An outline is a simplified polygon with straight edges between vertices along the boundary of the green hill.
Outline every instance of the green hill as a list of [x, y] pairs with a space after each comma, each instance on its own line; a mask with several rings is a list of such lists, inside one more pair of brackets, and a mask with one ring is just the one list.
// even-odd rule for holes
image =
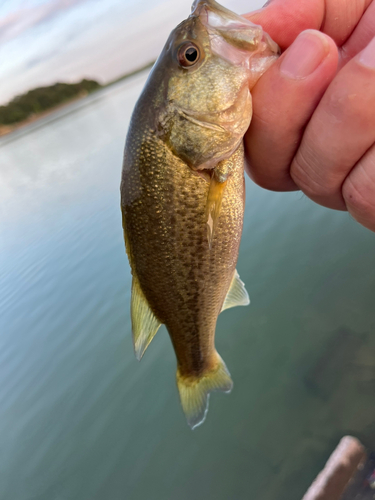
[[16, 97], [5, 106], [0, 106], [0, 125], [12, 125], [25, 120], [34, 115], [36, 115], [77, 97], [83, 96], [102, 87], [97, 81], [84, 79], [80, 82], [75, 84], [61, 83], [57, 83], [50, 86], [37, 88], [29, 91], [25, 94]]

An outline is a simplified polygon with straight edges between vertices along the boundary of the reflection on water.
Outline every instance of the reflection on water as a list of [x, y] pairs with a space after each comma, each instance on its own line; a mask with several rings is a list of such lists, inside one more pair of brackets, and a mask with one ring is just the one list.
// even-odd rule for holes
[[130, 273], [123, 245], [119, 204], [119, 185], [124, 138], [132, 107], [145, 79], [145, 74], [98, 94], [59, 119], [0, 140], [0, 221], [1, 227], [0, 298], [0, 498], [16, 500], [141, 500], [210, 499], [299, 500], [343, 433], [353, 433], [375, 448], [375, 311], [373, 306], [375, 274], [375, 235], [357, 225], [347, 214], [325, 210], [297, 193], [278, 194], [265, 191], [247, 182], [246, 218], [238, 268], [252, 299], [251, 307], [228, 310], [220, 316], [217, 332], [218, 349], [231, 371], [235, 386], [231, 395], [213, 395], [206, 423], [193, 432], [186, 426], [175, 384], [175, 359], [166, 331], [158, 333], [140, 364], [133, 357], [129, 317]]

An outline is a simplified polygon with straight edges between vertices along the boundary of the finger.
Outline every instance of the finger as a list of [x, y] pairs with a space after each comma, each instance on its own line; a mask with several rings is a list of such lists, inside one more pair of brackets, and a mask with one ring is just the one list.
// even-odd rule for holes
[[340, 68], [344, 65], [352, 58], [365, 48], [375, 35], [375, 0], [369, 6], [350, 37], [341, 49], [341, 55]]
[[342, 192], [348, 210], [353, 217], [361, 224], [371, 230], [375, 232], [375, 144], [361, 159], [356, 166], [350, 173], [344, 182]]
[[253, 116], [249, 131], [245, 137], [245, 145], [248, 164], [248, 173], [256, 183], [268, 189], [279, 191], [298, 189], [290, 176], [289, 169], [293, 158], [297, 150], [305, 127], [326, 88], [336, 72], [338, 56], [336, 46], [330, 38], [316, 31], [308, 30], [300, 35], [293, 44], [263, 76], [252, 91], [253, 101]]
[[309, 29], [313, 29], [320, 30], [328, 35], [340, 46], [346, 41], [351, 34], [361, 18], [366, 9], [372, 0], [273, 0], [265, 7], [253, 13], [243, 15], [256, 24], [260, 24], [280, 46], [284, 50], [292, 43], [300, 32]]
[[329, 0], [325, 2], [325, 11], [323, 23], [320, 29], [325, 33], [332, 37], [338, 46], [340, 46], [346, 41], [353, 31], [361, 18], [366, 9], [373, 0]]
[[291, 166], [291, 175], [294, 181], [310, 198], [324, 206], [340, 210], [347, 210], [341, 191], [344, 180], [352, 168], [372, 145], [375, 139], [375, 38], [369, 45], [340, 71], [328, 88], [312, 117], [306, 129], [300, 146]]
[[243, 15], [256, 24], [260, 24], [269, 35], [278, 43], [282, 50], [284, 50], [291, 45], [301, 31], [308, 29], [319, 29], [324, 19], [324, 0], [273, 0], [263, 8], [253, 13]]

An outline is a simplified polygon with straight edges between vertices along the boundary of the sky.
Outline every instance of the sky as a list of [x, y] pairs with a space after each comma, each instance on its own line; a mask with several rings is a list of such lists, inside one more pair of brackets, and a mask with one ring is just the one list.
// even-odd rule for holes
[[[4, 104], [15, 96], [35, 87], [54, 83], [58, 81], [75, 82], [85, 77], [95, 79], [102, 83], [106, 83], [126, 73], [139, 68], [156, 59], [172, 29], [189, 15], [192, 0], [0, 0], [0, 104]], [[260, 8], [265, 0], [223, 0], [222, 4], [239, 13], [247, 12]]]

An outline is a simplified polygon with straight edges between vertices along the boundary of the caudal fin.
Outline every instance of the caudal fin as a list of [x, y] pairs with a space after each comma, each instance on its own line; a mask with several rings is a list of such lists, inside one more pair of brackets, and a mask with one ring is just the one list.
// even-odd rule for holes
[[217, 358], [217, 362], [214, 368], [200, 377], [183, 377], [177, 370], [177, 383], [180, 395], [181, 404], [189, 425], [193, 429], [202, 423], [205, 419], [208, 409], [209, 394], [214, 391], [230, 392], [233, 386], [233, 383], [229, 372], [224, 362], [216, 352]]

